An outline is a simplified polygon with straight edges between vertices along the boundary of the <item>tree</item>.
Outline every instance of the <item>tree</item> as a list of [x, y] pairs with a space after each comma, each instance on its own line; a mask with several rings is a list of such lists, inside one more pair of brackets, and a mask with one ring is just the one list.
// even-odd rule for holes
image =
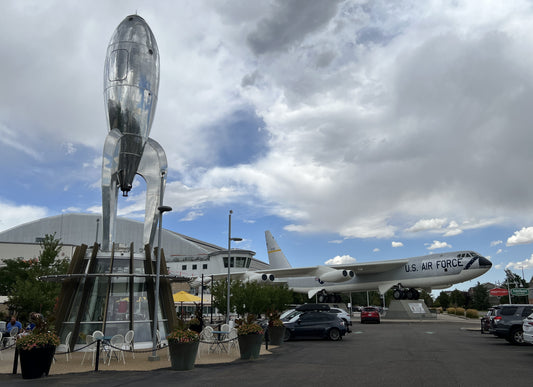
[[481, 285], [479, 281], [478, 281], [476, 286], [473, 289], [472, 307], [477, 310], [486, 310], [490, 307], [489, 298], [489, 293], [485, 287], [485, 286]]
[[438, 303], [442, 308], [447, 309], [450, 304], [450, 298], [447, 292], [443, 291], [442, 290], [436, 300], [436, 304], [438, 301]]
[[464, 292], [461, 291], [457, 289], [455, 289], [451, 292], [450, 297], [450, 304], [456, 307], [465, 307], [467, 302], [467, 298]]
[[[522, 277], [508, 269], [505, 270], [506, 275], [506, 279], [505, 279], [504, 283], [508, 286], [509, 290], [515, 288], [528, 288], [528, 285]], [[511, 296], [512, 303], [527, 303], [528, 301], [527, 296]], [[504, 303], [509, 301], [507, 295], [507, 301], [504, 301]]]
[[40, 281], [38, 277], [49, 275], [65, 274], [68, 267], [68, 261], [64, 259], [57, 259], [61, 248], [60, 240], [55, 238], [55, 234], [51, 235], [47, 234], [41, 243], [41, 252], [37, 259], [26, 260], [19, 258], [5, 260], [6, 266], [0, 269], [0, 278], [2, 281], [2, 289], [5, 289], [8, 297], [8, 306], [10, 310], [17, 312], [20, 320], [27, 320], [30, 312], [39, 312], [49, 319], [54, 311], [54, 307], [61, 288], [61, 283]]
[[[287, 284], [283, 283], [277, 284], [260, 284], [256, 282], [245, 282], [232, 280], [230, 283], [230, 290], [231, 294], [230, 301], [230, 310], [242, 316], [248, 313], [257, 315], [283, 311], [293, 299], [293, 292], [287, 288]], [[227, 306], [227, 280], [213, 282], [211, 290], [213, 297], [213, 306], [217, 308], [221, 313], [226, 314]]]

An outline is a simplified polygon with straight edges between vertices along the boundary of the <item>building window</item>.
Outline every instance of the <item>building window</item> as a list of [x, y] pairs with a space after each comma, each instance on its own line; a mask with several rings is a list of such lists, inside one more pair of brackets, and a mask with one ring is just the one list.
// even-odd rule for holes
[[203, 269], [205, 270], [208, 269], [208, 264], [203, 264], [202, 270]]
[[197, 270], [197, 265], [195, 264], [192, 265], [192, 270]]
[[187, 270], [187, 265], [182, 265], [182, 270]]

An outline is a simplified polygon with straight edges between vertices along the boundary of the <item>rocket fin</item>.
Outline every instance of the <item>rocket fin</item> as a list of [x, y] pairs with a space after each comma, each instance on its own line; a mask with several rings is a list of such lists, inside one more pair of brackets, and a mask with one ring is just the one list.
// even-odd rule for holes
[[143, 244], [153, 246], [158, 220], [158, 212], [157, 208], [161, 205], [166, 183], [166, 178], [168, 166], [166, 155], [161, 145], [151, 138], [148, 137], [144, 150], [138, 169], [137, 174], [143, 177], [146, 182], [147, 190], [146, 194], [145, 215], [143, 237]]

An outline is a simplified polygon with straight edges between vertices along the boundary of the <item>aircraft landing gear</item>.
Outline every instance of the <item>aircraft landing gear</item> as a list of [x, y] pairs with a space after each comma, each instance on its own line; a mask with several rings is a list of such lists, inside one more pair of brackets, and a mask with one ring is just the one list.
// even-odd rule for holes
[[343, 300], [339, 294], [329, 294], [324, 291], [317, 295], [317, 299], [319, 303], [339, 303]]
[[398, 287], [394, 290], [393, 294], [393, 298], [397, 300], [406, 299], [413, 300], [417, 300], [420, 298], [420, 294], [417, 290], [413, 288], [407, 289]]

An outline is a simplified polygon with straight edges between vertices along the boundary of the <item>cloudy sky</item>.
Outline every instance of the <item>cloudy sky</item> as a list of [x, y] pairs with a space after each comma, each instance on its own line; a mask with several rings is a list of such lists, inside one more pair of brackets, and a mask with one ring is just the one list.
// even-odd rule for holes
[[[0, 231], [42, 217], [72, 212], [97, 213], [101, 211], [100, 179], [102, 147], [108, 130], [103, 105], [103, 68], [107, 46], [114, 29], [128, 15], [136, 12], [146, 20], [156, 37], [161, 57], [161, 75], [157, 109], [150, 136], [164, 146], [170, 166], [165, 203], [174, 209], [165, 216], [163, 227], [223, 246], [227, 245], [228, 212], [233, 209], [232, 234], [245, 239], [238, 246], [256, 251], [259, 259], [266, 260], [265, 229], [271, 231], [294, 266], [309, 266], [328, 262], [369, 261], [468, 249], [491, 258], [495, 266], [480, 282], [503, 280], [506, 266], [530, 279], [533, 274], [533, 128], [533, 4], [528, 1], [311, 1], [307, 0], [263, 1], [15, 1], [1, 0], [0, 47], [2, 51], [0, 105]], [[119, 215], [143, 220], [145, 183], [138, 178], [129, 197], [119, 199]]]

